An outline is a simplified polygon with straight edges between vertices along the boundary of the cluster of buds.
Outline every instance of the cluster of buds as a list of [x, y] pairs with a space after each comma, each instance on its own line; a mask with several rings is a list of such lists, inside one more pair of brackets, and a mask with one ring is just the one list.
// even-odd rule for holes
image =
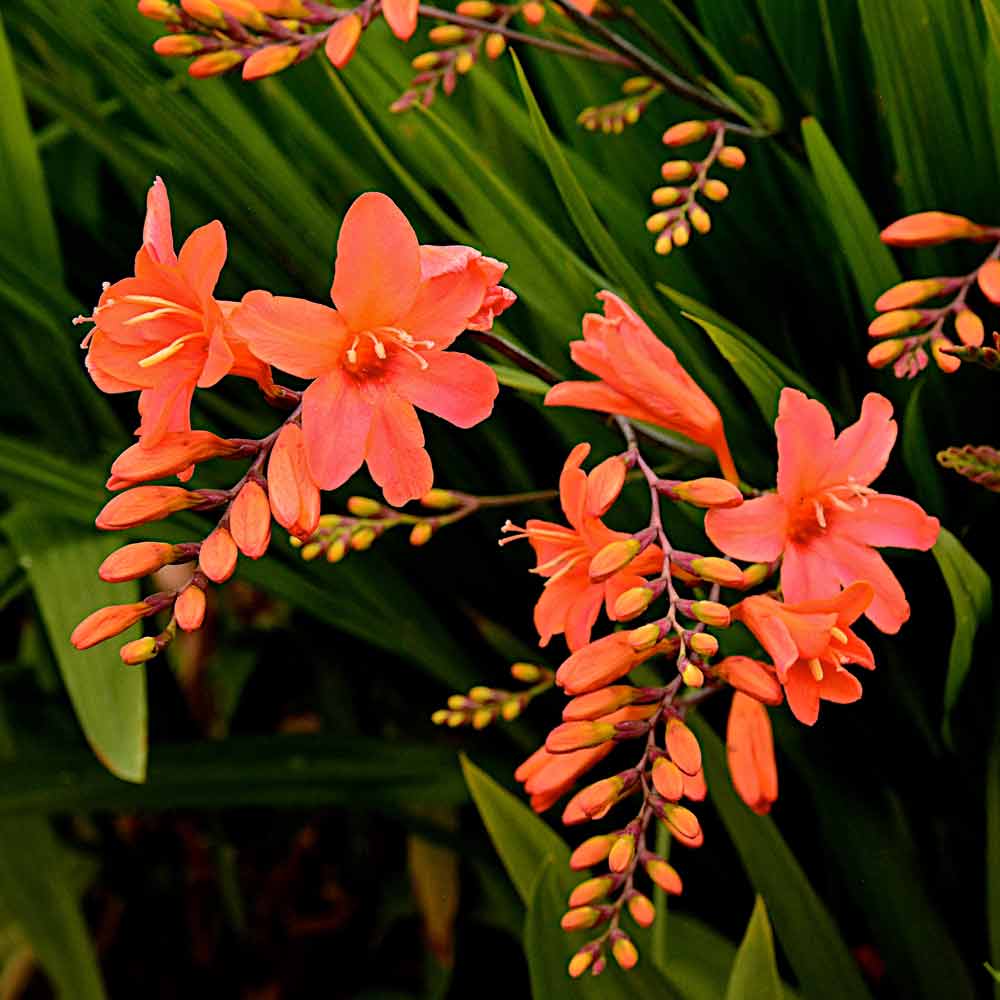
[[511, 721], [519, 717], [530, 702], [539, 695], [551, 689], [555, 682], [555, 674], [552, 670], [530, 663], [521, 662], [511, 665], [510, 672], [515, 680], [532, 686], [517, 692], [477, 684], [466, 695], [456, 694], [449, 697], [447, 707], [435, 711], [431, 718], [434, 725], [446, 725], [452, 728], [469, 725], [476, 729], [483, 729], [498, 720]]
[[647, 231], [656, 236], [655, 252], [665, 256], [675, 247], [688, 245], [693, 231], [703, 235], [711, 231], [711, 215], [699, 201], [700, 197], [719, 204], [729, 196], [729, 187], [724, 181], [708, 176], [715, 163], [732, 170], [742, 169], [746, 162], [746, 155], [739, 147], [726, 144], [726, 132], [733, 127], [721, 120], [711, 120], [693, 120], [675, 124], [664, 133], [661, 141], [670, 148], [680, 148], [709, 139], [711, 143], [706, 155], [700, 160], [676, 159], [663, 162], [660, 175], [667, 184], [654, 190], [650, 199], [658, 210], [646, 220]]
[[636, 123], [654, 100], [665, 92], [665, 88], [647, 76], [629, 77], [622, 85], [623, 98], [603, 106], [584, 108], [576, 120], [589, 131], [600, 131], [606, 134], [620, 134], [628, 126]]
[[936, 457], [939, 464], [954, 471], [980, 486], [993, 492], [1000, 492], [1000, 452], [997, 448], [985, 445], [976, 446], [967, 445], [962, 447], [950, 447], [939, 452]]
[[[959, 368], [962, 360], [978, 361], [989, 367], [997, 356], [996, 348], [983, 348], [986, 329], [981, 313], [987, 304], [1000, 305], [1000, 227], [981, 226], [962, 216], [933, 211], [908, 216], [890, 225], [880, 235], [885, 244], [901, 247], [930, 247], [958, 240], [994, 244], [993, 249], [981, 264], [967, 274], [904, 281], [881, 295], [874, 305], [880, 314], [869, 326], [869, 335], [880, 340], [868, 353], [868, 363], [877, 368], [892, 365], [895, 376], [912, 378], [928, 365], [928, 350], [942, 372], [951, 373]], [[968, 301], [975, 289], [982, 295], [982, 304]], [[946, 300], [940, 305], [929, 305], [935, 300]]]

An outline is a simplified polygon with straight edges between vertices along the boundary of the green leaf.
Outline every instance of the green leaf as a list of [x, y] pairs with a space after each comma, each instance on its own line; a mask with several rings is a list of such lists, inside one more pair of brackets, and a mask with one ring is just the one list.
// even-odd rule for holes
[[[80, 725], [95, 754], [112, 773], [126, 781], [141, 782], [145, 779], [147, 752], [147, 716], [145, 672], [141, 669], [123, 667], [114, 641], [82, 652], [71, 647], [69, 637], [77, 623], [103, 604], [130, 603], [139, 599], [138, 583], [107, 585], [98, 580], [96, 573], [101, 561], [120, 543], [113, 539], [84, 534], [67, 524], [22, 506], [4, 520], [3, 527], [30, 578], [53, 651]], [[122, 642], [138, 636], [139, 628], [130, 629], [120, 637]]]
[[927, 422], [924, 415], [925, 388], [929, 383], [925, 377], [914, 387], [907, 402], [902, 423], [902, 452], [904, 463], [916, 486], [916, 497], [925, 508], [947, 521], [947, 497], [942, 478], [935, 465], [927, 432]]
[[1000, 56], [1000, 2], [997, 0], [981, 0], [983, 11], [994, 52], [997, 56]]
[[757, 816], [746, 807], [731, 786], [723, 745], [711, 727], [697, 715], [688, 722], [695, 730], [702, 748], [706, 777], [712, 800], [753, 884], [765, 901], [783, 950], [796, 975], [803, 995], [811, 1000], [871, 1000], [871, 996], [828, 911], [813, 889], [797, 861], [770, 818]]
[[978, 628], [990, 620], [992, 604], [991, 582], [988, 575], [953, 534], [943, 527], [933, 551], [950, 593], [954, 612], [955, 626], [950, 650], [944, 696], [944, 715], [942, 731], [945, 740], [950, 746], [952, 737], [951, 716], [972, 663], [974, 639]]
[[68, 859], [45, 819], [32, 817], [0, 818], [0, 905], [17, 922], [53, 983], [61, 1000], [103, 1000], [105, 994], [91, 939], [78, 902], [68, 867]]
[[0, 237], [14, 244], [57, 284], [62, 282], [61, 258], [44, 175], [36, 147], [2, 16], [0, 16], [0, 94], [4, 95], [0, 103]]
[[497, 364], [490, 364], [501, 386], [536, 395], [544, 395], [548, 392], [550, 385], [537, 376], [531, 374], [519, 369]]
[[[987, 762], [985, 795], [986, 801], [986, 910], [990, 959], [994, 968], [1000, 968], [1000, 729], [995, 734]], [[1000, 976], [993, 972], [996, 983], [994, 987], [994, 999], [1000, 1000]]]
[[743, 939], [736, 956], [726, 991], [725, 1000], [781, 1000], [782, 992], [776, 964], [773, 937], [766, 907], [761, 896], [757, 896], [752, 914]]
[[845, 166], [817, 120], [808, 116], [802, 122], [802, 134], [810, 166], [825, 203], [829, 220], [849, 267], [859, 295], [867, 311], [871, 312], [875, 301], [881, 293], [901, 281], [901, 276], [889, 250], [881, 241], [877, 224]]

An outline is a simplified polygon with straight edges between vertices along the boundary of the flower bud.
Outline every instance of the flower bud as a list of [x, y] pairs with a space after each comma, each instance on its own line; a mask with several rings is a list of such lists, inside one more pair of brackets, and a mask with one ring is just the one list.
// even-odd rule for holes
[[495, 5], [487, 0], [464, 0], [456, 6], [456, 12], [460, 15], [477, 19], [483, 19], [491, 17], [495, 12]]
[[100, 530], [122, 530], [165, 518], [173, 513], [198, 506], [205, 499], [202, 494], [178, 487], [162, 486], [139, 486], [120, 494], [109, 501], [98, 515], [95, 524]]
[[686, 179], [694, 173], [694, 166], [689, 160], [673, 160], [665, 162], [661, 165], [661, 174], [664, 180], [670, 183]]
[[592, 582], [602, 582], [625, 568], [644, 547], [641, 541], [633, 536], [608, 543], [594, 555], [590, 563], [588, 572]]
[[653, 589], [647, 586], [638, 586], [625, 591], [617, 597], [613, 609], [615, 621], [630, 621], [645, 612], [656, 595]]
[[765, 581], [771, 573], [772, 569], [771, 565], [767, 563], [755, 563], [743, 569], [743, 589], [749, 589], [759, 585]]
[[867, 359], [870, 366], [877, 369], [884, 367], [898, 359], [903, 353], [906, 348], [906, 341], [901, 339], [884, 340], [876, 345], [868, 352]]
[[684, 796], [693, 801], [703, 801], [707, 794], [707, 787], [704, 776], [703, 770], [699, 770], [695, 775], [683, 775]]
[[298, 46], [287, 44], [275, 44], [260, 48], [252, 54], [243, 65], [242, 76], [245, 81], [252, 81], [279, 73], [297, 61], [300, 51]]
[[654, 249], [657, 254], [663, 256], [668, 255], [671, 251], [673, 247], [673, 241], [670, 233], [665, 233], [656, 240], [654, 245]]
[[463, 75], [469, 72], [475, 64], [475, 58], [472, 52], [468, 49], [464, 49], [458, 53], [454, 63], [455, 70], [458, 74]]
[[586, 501], [587, 513], [598, 518], [607, 512], [618, 498], [624, 485], [627, 472], [626, 464], [621, 455], [615, 455], [598, 464], [587, 476]]
[[626, 79], [621, 86], [622, 93], [628, 95], [640, 93], [649, 89], [654, 85], [653, 79], [648, 76], [637, 76]]
[[485, 53], [490, 60], [496, 60], [505, 52], [507, 44], [505, 37], [498, 33], [494, 32], [487, 35], [484, 47]]
[[570, 859], [570, 869], [577, 871], [592, 867], [607, 858], [617, 838], [617, 834], [607, 834], [590, 837], [578, 846], [573, 852]]
[[238, 557], [238, 548], [229, 531], [224, 526], [219, 526], [211, 532], [202, 544], [199, 553], [199, 567], [208, 579], [216, 583], [223, 583], [231, 577], [235, 569]]
[[718, 557], [702, 557], [691, 560], [690, 569], [700, 578], [711, 583], [717, 583], [725, 587], [740, 587], [743, 582], [743, 571], [734, 563], [726, 559]]
[[226, 28], [226, 22], [220, 7], [211, 0], [180, 0], [180, 5], [187, 14], [204, 25], [214, 28]]
[[931, 353], [937, 365], [944, 373], [949, 374], [953, 373], [958, 370], [961, 365], [960, 359], [949, 353], [947, 349], [953, 346], [947, 338], [943, 337], [936, 337], [930, 342]]
[[717, 159], [720, 164], [728, 169], [739, 170], [745, 166], [747, 159], [745, 153], [741, 148], [727, 145], [720, 150]]
[[702, 768], [702, 759], [700, 747], [694, 734], [680, 719], [673, 717], [667, 721], [666, 730], [666, 748], [671, 758], [681, 771], [689, 775], [693, 775]]
[[652, 903], [643, 893], [635, 892], [629, 899], [627, 905], [630, 914], [639, 926], [645, 928], [651, 926], [655, 920], [656, 912]]
[[902, 309], [922, 303], [929, 299], [939, 295], [948, 290], [953, 284], [953, 279], [934, 278], [905, 281], [887, 290], [876, 300], [875, 309], [880, 312]]
[[645, 224], [647, 231], [653, 234], [661, 233], [672, 220], [673, 216], [669, 211], [655, 213], [647, 218]]
[[458, 25], [444, 24], [432, 28], [428, 33], [430, 41], [436, 45], [443, 46], [449, 46], [457, 44], [467, 40], [470, 36], [470, 32], [465, 28]]
[[141, 482], [184, 473], [190, 466], [214, 457], [227, 457], [237, 454], [242, 446], [237, 443], [220, 437], [206, 431], [188, 431], [184, 432], [168, 432], [156, 446], [149, 448], [140, 442], [128, 448], [113, 462], [107, 487], [115, 490]]
[[369, 527], [364, 527], [353, 532], [350, 538], [350, 547], [355, 551], [365, 551], [371, 546], [377, 536], [375, 530]]
[[204, 41], [200, 36], [191, 34], [170, 34], [156, 39], [153, 45], [154, 51], [159, 55], [167, 57], [184, 57], [204, 51]]
[[147, 18], [158, 22], [172, 24], [179, 23], [180, 19], [176, 6], [166, 0], [139, 0], [137, 7], [138, 13]]
[[869, 336], [876, 338], [891, 336], [908, 331], [916, 326], [923, 325], [924, 315], [923, 311], [915, 309], [901, 309], [884, 313], [875, 318], [869, 325], [868, 330]]
[[705, 600], [691, 602], [690, 607], [691, 616], [707, 625], [720, 628], [727, 628], [731, 622], [730, 611], [728, 607], [717, 602]]
[[450, 714], [447, 709], [438, 709], [431, 715], [431, 720], [434, 725], [443, 725], [447, 720]]
[[126, 545], [109, 555], [102, 563], [98, 571], [99, 578], [110, 583], [124, 582], [146, 576], [173, 562], [177, 551], [175, 546], [159, 542], [139, 542]]
[[700, 206], [695, 205], [689, 212], [689, 217], [691, 224], [696, 231], [703, 235], [707, 234], [711, 229], [711, 218], [708, 212]]
[[612, 953], [619, 967], [626, 971], [631, 969], [638, 963], [638, 951], [629, 937], [623, 931], [618, 931], [613, 934]]
[[[620, 799], [625, 788], [625, 783], [621, 777], [615, 776], [591, 784], [573, 796], [566, 810], [567, 815], [579, 817], [578, 822], [603, 818]], [[565, 813], [563, 822], [567, 822]]]
[[636, 852], [636, 837], [631, 833], [622, 833], [616, 840], [612, 847], [608, 857], [608, 866], [611, 871], [617, 874], [623, 873], [632, 865]]
[[614, 685], [575, 697], [569, 701], [563, 710], [562, 717], [564, 721], [577, 721], [598, 719], [634, 702], [643, 693], [643, 689], [625, 685]]
[[341, 69], [346, 66], [354, 54], [363, 29], [362, 18], [357, 14], [350, 14], [339, 19], [330, 30], [325, 45], [325, 53], [330, 61], [336, 68]]
[[445, 510], [451, 509], [459, 505], [461, 499], [450, 491], [442, 489], [434, 488], [424, 495], [420, 500], [421, 505], [430, 509]]
[[199, 79], [212, 77], [223, 74], [243, 62], [244, 56], [238, 49], [227, 49], [200, 56], [189, 65], [188, 72], [190, 76]]
[[426, 521], [421, 521], [413, 526], [409, 536], [409, 541], [412, 546], [422, 546], [428, 542], [433, 534], [433, 527], [431, 523]]
[[269, 27], [266, 19], [257, 5], [251, 0], [215, 0], [220, 8], [243, 24], [256, 30], [265, 30]]
[[682, 680], [688, 687], [699, 688], [703, 686], [704, 682], [704, 675], [701, 669], [695, 663], [687, 662], [681, 672]]
[[985, 338], [985, 331], [983, 322], [977, 314], [968, 308], [959, 311], [954, 319], [956, 332], [961, 342], [967, 346], [977, 347], [982, 346]]
[[651, 772], [653, 783], [656, 790], [664, 799], [673, 802], [679, 801], [683, 794], [683, 774], [674, 762], [665, 757], [658, 757], [653, 764]]
[[703, 834], [698, 820], [694, 813], [685, 807], [668, 803], [663, 806], [662, 813], [662, 819], [669, 829], [672, 835], [686, 845], [692, 847], [699, 847], [703, 842]]
[[575, 953], [568, 966], [569, 975], [573, 978], [578, 978], [592, 966], [595, 957], [593, 949], [586, 947]]
[[665, 145], [673, 147], [680, 147], [700, 141], [709, 134], [710, 122], [691, 120], [675, 124], [665, 131], [661, 140]]
[[697, 632], [691, 635], [689, 642], [690, 648], [699, 655], [708, 658], [712, 657], [718, 652], [719, 644], [715, 636], [704, 632]]
[[600, 745], [613, 738], [616, 731], [613, 724], [590, 721], [576, 721], [561, 724], [551, 731], [546, 739], [545, 746], [550, 753], [559, 754]]
[[727, 760], [734, 788], [746, 804], [755, 812], [762, 815], [769, 811], [778, 794], [778, 780], [771, 726], [766, 709], [757, 701], [737, 692], [732, 699], [726, 734]]
[[713, 477], [703, 477], [694, 480], [672, 483], [670, 495], [699, 508], [708, 509], [722, 509], [740, 506], [743, 502], [743, 495], [737, 486], [724, 479]]
[[980, 267], [977, 276], [977, 281], [981, 291], [988, 300], [994, 304], [1000, 304], [1000, 261], [992, 257]]
[[705, 181], [703, 187], [703, 191], [706, 197], [715, 202], [722, 202], [728, 197], [730, 190], [726, 183], [717, 179], [710, 179]]
[[511, 665], [510, 671], [513, 677], [523, 683], [533, 684], [538, 682], [542, 676], [542, 668], [534, 664], [519, 662]]
[[206, 599], [204, 589], [194, 584], [189, 584], [178, 597], [174, 606], [174, 616], [179, 627], [185, 631], [194, 631], [200, 628], [204, 620], [206, 609]]
[[330, 544], [326, 551], [326, 558], [327, 562], [333, 564], [338, 562], [343, 559], [346, 554], [347, 548], [344, 539], [339, 538]]
[[526, 3], [521, 7], [521, 12], [527, 22], [531, 25], [536, 26], [544, 20], [545, 14], [544, 4], [531, 0], [531, 2]]
[[571, 908], [579, 907], [604, 899], [614, 886], [616, 880], [611, 876], [603, 876], [589, 879], [576, 886], [569, 897], [568, 904]]
[[600, 910], [594, 907], [588, 906], [572, 909], [564, 914], [561, 920], [562, 929], [569, 931], [588, 929], [592, 928], [600, 922], [602, 915]]
[[267, 495], [258, 482], [249, 479], [243, 486], [230, 508], [229, 530], [240, 552], [249, 558], [256, 559], [264, 555], [270, 543], [271, 531], [271, 510]]
[[965, 217], [937, 211], [928, 211], [907, 216], [895, 222], [882, 231], [881, 238], [884, 243], [894, 246], [905, 247], [921, 247], [938, 245], [957, 239], [977, 239], [983, 236], [985, 230]]
[[674, 868], [663, 860], [659, 858], [653, 858], [646, 862], [645, 869], [652, 881], [659, 887], [669, 894], [678, 895], [682, 892], [682, 881]]
[[430, 70], [436, 68], [441, 62], [441, 57], [439, 53], [435, 51], [429, 51], [420, 54], [412, 59], [410, 64], [413, 69], [419, 72]]
[[686, 246], [690, 239], [690, 228], [686, 223], [680, 222], [671, 231], [671, 238], [675, 246], [680, 247]]
[[139, 639], [124, 644], [120, 649], [119, 654], [123, 663], [127, 665], [138, 665], [148, 661], [155, 657], [159, 651], [156, 639], [150, 636], [145, 636]]
[[674, 204], [679, 200], [681, 193], [677, 187], [669, 186], [655, 188], [652, 194], [651, 199], [653, 204], [660, 207], [668, 207]]
[[358, 517], [367, 518], [377, 517], [383, 512], [383, 508], [381, 504], [372, 498], [361, 496], [351, 496], [347, 502], [347, 506], [350, 513]]
[[628, 642], [632, 649], [639, 651], [649, 649], [659, 641], [661, 637], [661, 628], [659, 624], [655, 623], [649, 623], [627, 633]]
[[104, 607], [94, 612], [77, 625], [71, 636], [70, 642], [77, 650], [84, 650], [121, 633], [143, 618], [153, 613], [158, 609], [156, 605], [146, 601]]

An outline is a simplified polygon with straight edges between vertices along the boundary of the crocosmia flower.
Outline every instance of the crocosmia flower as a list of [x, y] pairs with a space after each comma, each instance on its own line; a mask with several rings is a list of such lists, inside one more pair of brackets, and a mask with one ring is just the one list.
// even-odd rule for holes
[[818, 717], [820, 699], [843, 704], [859, 700], [863, 689], [856, 677], [845, 669], [845, 664], [854, 664], [873, 670], [875, 665], [870, 648], [850, 628], [870, 605], [874, 595], [871, 585], [866, 582], [856, 582], [831, 598], [787, 604], [766, 596], [755, 596], [744, 599], [733, 610], [733, 618], [744, 623], [759, 641], [773, 661], [778, 679], [784, 687], [789, 706], [798, 720], [811, 726]]
[[914, 502], [903, 497], [878, 494], [870, 485], [886, 466], [897, 432], [890, 401], [876, 393], [866, 395], [859, 420], [837, 436], [828, 409], [795, 389], [782, 390], [776, 427], [778, 453], [777, 491], [748, 501], [736, 508], [708, 511], [704, 527], [713, 544], [734, 558], [766, 562], [782, 557], [781, 584], [785, 598], [791, 602], [834, 598], [841, 588], [857, 580], [868, 580], [875, 592], [866, 616], [883, 632], [896, 633], [911, 612], [900, 583], [874, 547], [888, 546], [926, 550], [934, 546], [940, 523]]
[[155, 448], [169, 432], [190, 431], [190, 405], [195, 388], [212, 386], [228, 373], [252, 377], [264, 386], [270, 385], [270, 370], [235, 336], [226, 319], [236, 304], [217, 301], [212, 294], [228, 252], [223, 225], [216, 220], [194, 231], [177, 254], [174, 249], [168, 195], [163, 181], [157, 177], [149, 192], [142, 246], [135, 257], [135, 274], [106, 287], [92, 316], [87, 318], [96, 324], [82, 345], [88, 347], [87, 368], [98, 387], [108, 393], [139, 391], [140, 435], [142, 447]]
[[576, 364], [597, 376], [599, 381], [567, 381], [554, 386], [545, 397], [545, 405], [565, 405], [619, 415], [651, 423], [679, 433], [712, 449], [726, 478], [736, 483], [738, 478], [725, 435], [721, 416], [716, 406], [679, 363], [674, 352], [661, 341], [626, 303], [609, 291], [601, 291], [597, 297], [604, 305], [604, 315], [586, 314], [583, 320], [583, 340], [571, 343], [571, 355]]
[[490, 415], [499, 386], [490, 366], [466, 355], [446, 351], [463, 330], [480, 325], [485, 306], [489, 320], [513, 301], [513, 293], [500, 294], [496, 287], [507, 266], [465, 246], [421, 246], [408, 221], [391, 199], [377, 192], [360, 195], [347, 212], [339, 236], [331, 296], [336, 308], [261, 291], [248, 293], [232, 322], [259, 358], [311, 382], [303, 396], [302, 428], [309, 470], [315, 483], [324, 491], [342, 485], [364, 462], [390, 504], [401, 505], [430, 491], [433, 473], [415, 406], [466, 429]]
[[[582, 443], [575, 446], [565, 463], [559, 483], [561, 505], [569, 526], [531, 518], [522, 529], [508, 523], [503, 530], [515, 533], [503, 542], [526, 537], [535, 551], [537, 562], [534, 572], [545, 578], [544, 590], [535, 608], [534, 619], [540, 638], [540, 646], [545, 646], [555, 634], [564, 633], [569, 648], [574, 651], [589, 643], [592, 628], [604, 603], [608, 616], [613, 619], [615, 602], [623, 592], [645, 584], [644, 575], [659, 572], [662, 565], [662, 553], [657, 546], [649, 546], [623, 569], [598, 582], [591, 580], [590, 565], [594, 556], [612, 542], [630, 539], [630, 535], [607, 528], [597, 513], [603, 513], [609, 505], [606, 484], [611, 477], [605, 462], [588, 474], [580, 467], [590, 451], [590, 444]], [[614, 497], [622, 482], [615, 479]]]

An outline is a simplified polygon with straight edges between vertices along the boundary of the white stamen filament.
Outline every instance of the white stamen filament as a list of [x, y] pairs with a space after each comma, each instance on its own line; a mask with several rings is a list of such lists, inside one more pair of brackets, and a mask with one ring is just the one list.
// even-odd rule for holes
[[816, 518], [820, 528], [825, 529], [827, 525], [826, 522], [825, 512], [821, 501], [814, 499], [813, 504]]
[[830, 633], [832, 637], [841, 643], [846, 644], [848, 640], [846, 633], [838, 627], [832, 627]]
[[358, 357], [357, 354], [357, 348], [360, 338], [356, 335], [350, 347], [347, 351], [345, 356], [348, 363], [352, 365], [357, 364]]
[[370, 331], [366, 331], [366, 336], [372, 340], [376, 356], [380, 359], [384, 360], [387, 356], [386, 348], [383, 342], [376, 337], [374, 333]]

